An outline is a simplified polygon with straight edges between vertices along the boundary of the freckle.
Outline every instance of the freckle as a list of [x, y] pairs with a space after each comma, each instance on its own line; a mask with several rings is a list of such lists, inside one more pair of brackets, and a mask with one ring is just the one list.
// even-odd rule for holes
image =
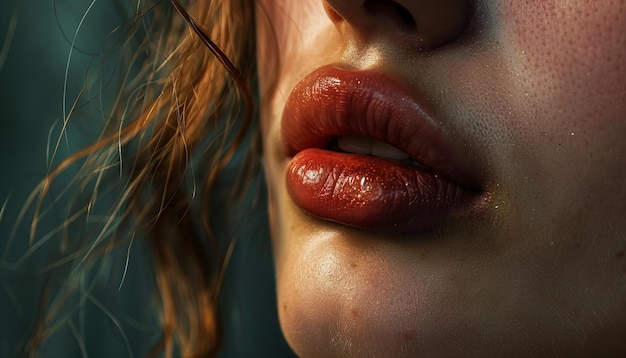
[[355, 268], [359, 266], [358, 265], [356, 262], [351, 262], [350, 265], [351, 268]]
[[360, 313], [358, 309], [354, 309], [354, 307], [351, 311], [352, 316], [356, 317], [359, 316]]
[[287, 304], [283, 304], [283, 305], [282, 307], [285, 312], [286, 310], [287, 312], [288, 308]]
[[624, 254], [624, 250], [622, 250], [620, 251], [616, 254], [617, 259], [618, 258], [619, 259], [623, 258]]

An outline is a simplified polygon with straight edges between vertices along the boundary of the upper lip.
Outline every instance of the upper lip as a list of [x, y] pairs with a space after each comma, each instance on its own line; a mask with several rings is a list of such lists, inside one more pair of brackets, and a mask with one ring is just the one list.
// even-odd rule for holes
[[383, 73], [371, 70], [354, 70], [344, 69], [334, 65], [327, 65], [316, 70], [299, 82], [291, 93], [284, 108], [281, 125], [282, 135], [290, 157], [307, 148], [327, 148], [335, 137], [349, 135], [361, 135], [385, 142], [403, 151], [430, 171], [435, 175], [440, 175], [467, 189], [481, 191], [480, 169], [467, 147], [458, 145], [436, 122], [423, 101], [413, 96], [398, 83]]

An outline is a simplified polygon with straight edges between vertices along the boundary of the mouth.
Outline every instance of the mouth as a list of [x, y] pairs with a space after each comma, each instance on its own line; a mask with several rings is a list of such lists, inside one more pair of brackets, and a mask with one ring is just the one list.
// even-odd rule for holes
[[319, 218], [366, 230], [389, 232], [416, 232], [430, 230], [446, 223], [474, 215], [486, 201], [486, 195], [481, 184], [480, 171], [475, 159], [465, 148], [455, 145], [455, 141], [438, 126], [423, 104], [390, 78], [379, 72], [349, 70], [330, 65], [318, 69], [298, 83], [287, 100], [281, 123], [282, 135], [291, 158], [287, 172], [286, 185], [292, 200], [305, 211]]

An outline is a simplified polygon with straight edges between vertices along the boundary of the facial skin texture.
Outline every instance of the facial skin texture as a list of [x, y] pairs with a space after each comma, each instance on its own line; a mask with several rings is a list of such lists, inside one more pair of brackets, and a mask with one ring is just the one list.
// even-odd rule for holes
[[[466, 5], [472, 19], [468, 24], [459, 15], [462, 33], [450, 23], [425, 35], [403, 33], [388, 12], [365, 14], [362, 0], [329, 0], [327, 12], [323, 0], [260, 0], [257, 5], [259, 55], [265, 166], [270, 195], [270, 210], [276, 262], [280, 319], [284, 334], [296, 353], [304, 357], [501, 356], [626, 356], [626, 93], [626, 0], [484, 0]], [[473, 220], [448, 227], [438, 233], [416, 233], [404, 238], [373, 234], [312, 218], [294, 205], [286, 191], [285, 174], [289, 161], [280, 133], [281, 113], [291, 89], [308, 73], [331, 62], [359, 69], [374, 69], [393, 77], [429, 103], [442, 129], [475, 151], [482, 162], [484, 187], [490, 192], [489, 210]], [[430, 1], [397, 0], [419, 22]]]

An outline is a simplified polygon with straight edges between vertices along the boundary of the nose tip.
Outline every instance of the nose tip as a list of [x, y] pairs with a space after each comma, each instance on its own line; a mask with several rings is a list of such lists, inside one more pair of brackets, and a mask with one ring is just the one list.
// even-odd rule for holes
[[439, 47], [455, 40], [464, 32], [469, 23], [473, 13], [473, 0], [324, 0], [329, 16], [339, 29], [345, 31], [345, 35], [352, 35], [367, 39], [382, 36], [387, 36], [388, 40], [404, 46], [409, 45], [423, 49]]

